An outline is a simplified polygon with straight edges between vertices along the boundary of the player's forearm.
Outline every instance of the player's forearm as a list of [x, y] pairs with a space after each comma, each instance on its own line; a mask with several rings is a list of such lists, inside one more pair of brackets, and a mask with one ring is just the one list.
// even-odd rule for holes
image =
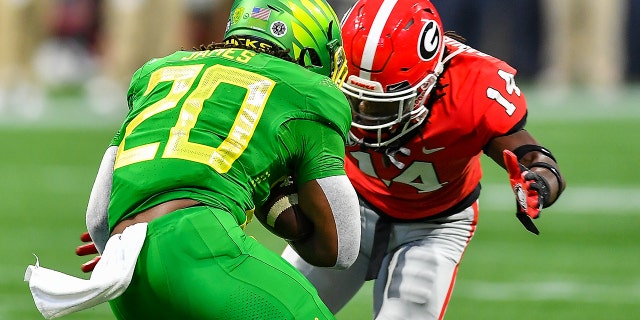
[[[315, 266], [342, 269], [349, 267], [356, 259], [359, 251], [360, 235], [360, 229], [359, 206], [357, 196], [346, 175], [340, 175], [316, 180], [302, 185], [299, 190], [301, 208], [313, 223], [314, 229], [310, 236], [290, 243], [296, 251], [306, 262]], [[322, 193], [324, 197], [317, 197]]]
[[547, 162], [545, 161], [540, 161], [532, 163], [528, 166], [529, 170], [536, 173], [542, 177], [546, 181], [549, 188], [549, 193], [550, 197], [549, 201], [546, 206], [547, 208], [554, 203], [563, 191], [566, 185], [566, 183], [558, 168], [556, 163], [552, 161]]
[[525, 130], [521, 130], [512, 134], [494, 138], [490, 142], [484, 149], [485, 153], [501, 166], [506, 167], [501, 157], [504, 149], [513, 151], [520, 164], [525, 166], [529, 171], [534, 172], [544, 179], [549, 188], [549, 199], [545, 199], [547, 203], [546, 208], [554, 203], [563, 191], [566, 185], [565, 180], [561, 173], [555, 157], [549, 149], [543, 146]]
[[327, 199], [332, 210], [337, 232], [337, 251], [338, 249], [337, 261], [333, 267], [343, 269], [348, 267], [355, 262], [359, 252], [361, 231], [359, 209], [359, 204], [357, 199], [357, 195], [347, 176], [343, 175], [326, 178], [318, 180], [318, 182], [327, 196]]
[[332, 267], [336, 265], [337, 257], [337, 249], [336, 245], [330, 245], [321, 233], [315, 232], [309, 237], [295, 241], [290, 241], [289, 243], [294, 250], [298, 253], [298, 255], [308, 263], [314, 266], [321, 267]]
[[113, 171], [117, 149], [117, 146], [111, 146], [106, 151], [101, 162], [97, 175], [92, 188], [87, 207], [86, 216], [86, 223], [87, 229], [98, 251], [102, 253], [109, 238], [108, 214], [107, 214], [112, 184]]
[[554, 203], [563, 191], [566, 185], [566, 181], [560, 172], [560, 169], [552, 153], [546, 148], [539, 146], [539, 150], [534, 147], [532, 151], [520, 154], [519, 162], [533, 172], [541, 176], [546, 182], [549, 188], [549, 195], [550, 197], [546, 206], [547, 207]]

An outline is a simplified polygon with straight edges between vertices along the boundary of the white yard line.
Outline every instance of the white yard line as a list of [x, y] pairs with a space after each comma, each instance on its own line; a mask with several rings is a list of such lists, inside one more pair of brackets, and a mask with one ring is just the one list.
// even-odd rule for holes
[[[581, 214], [585, 213], [610, 214], [633, 214], [640, 213], [640, 188], [636, 187], [622, 188], [624, 187], [592, 187], [570, 186], [562, 195], [558, 202], [550, 209], [556, 212]], [[507, 184], [483, 184], [480, 201], [481, 210], [511, 210], [515, 206], [514, 201]]]
[[555, 300], [607, 304], [637, 304], [640, 299], [640, 279], [619, 284], [590, 282], [574, 280], [525, 282], [492, 282], [464, 279], [459, 279], [454, 294], [458, 296], [480, 300], [499, 301], [534, 301]]
[[[609, 214], [613, 215], [620, 214], [624, 215], [640, 213], [640, 186], [628, 187], [612, 186], [590, 187], [571, 185], [562, 195], [560, 199], [550, 210], [570, 214]], [[44, 167], [33, 167], [28, 169], [30, 173], [40, 177], [39, 184], [43, 187], [55, 192], [66, 192], [73, 190], [73, 186], [80, 184], [90, 185], [93, 181], [93, 177], [87, 178], [88, 173], [93, 174], [97, 167], [88, 166], [77, 167], [57, 165], [52, 165]], [[481, 210], [504, 211], [511, 211], [514, 207], [514, 198], [507, 182], [503, 183], [483, 183], [480, 201]], [[0, 165], [0, 176], [11, 177], [16, 177], [15, 168], [5, 165]], [[70, 188], [64, 188], [65, 183]]]

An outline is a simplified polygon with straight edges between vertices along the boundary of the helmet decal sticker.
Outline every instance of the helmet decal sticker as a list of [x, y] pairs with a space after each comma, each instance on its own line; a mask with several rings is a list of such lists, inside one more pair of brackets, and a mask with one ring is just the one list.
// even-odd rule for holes
[[238, 22], [242, 17], [244, 13], [244, 8], [242, 7], [238, 7], [237, 9], [233, 11], [232, 16], [230, 23], [233, 24], [238, 23]]
[[253, 29], [260, 30], [266, 30], [268, 26], [268, 20], [272, 11], [269, 9], [258, 7], [254, 7], [251, 12], [249, 18], [249, 22], [248, 20], [247, 26]]
[[251, 14], [251, 18], [267, 21], [270, 17], [271, 11], [270, 9], [258, 7], [254, 7], [252, 10]]
[[347, 82], [350, 84], [363, 90], [374, 92], [383, 92], [382, 88], [380, 84], [376, 82], [367, 80], [356, 76], [352, 75], [348, 77]]
[[409, 89], [411, 88], [411, 84], [407, 81], [405, 80], [398, 83], [392, 84], [387, 85], [386, 90], [386, 92], [397, 92], [403, 90]]
[[421, 59], [428, 61], [437, 56], [438, 50], [440, 46], [441, 32], [437, 23], [433, 20], [429, 20], [423, 27], [418, 43], [418, 54]]
[[281, 21], [276, 21], [271, 24], [270, 28], [271, 34], [275, 36], [276, 37], [281, 37], [285, 35], [288, 31], [287, 27], [285, 23]]

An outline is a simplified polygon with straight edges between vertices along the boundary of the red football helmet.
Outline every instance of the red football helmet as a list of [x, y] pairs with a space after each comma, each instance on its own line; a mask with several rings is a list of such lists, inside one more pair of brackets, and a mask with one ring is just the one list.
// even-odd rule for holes
[[433, 4], [427, 0], [361, 0], [356, 2], [343, 18], [341, 25], [344, 47], [348, 62], [348, 76], [342, 88], [351, 104], [353, 116], [351, 135], [358, 142], [370, 147], [385, 147], [419, 126], [426, 118], [428, 111], [424, 105], [438, 78], [443, 69], [444, 33], [440, 17]]

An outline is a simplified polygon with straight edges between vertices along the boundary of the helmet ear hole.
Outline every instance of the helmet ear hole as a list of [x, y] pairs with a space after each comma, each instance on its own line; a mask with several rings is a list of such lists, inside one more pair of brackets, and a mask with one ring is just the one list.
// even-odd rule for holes
[[330, 43], [333, 39], [333, 26], [334, 20], [330, 21], [327, 30], [327, 34], [328, 42]]
[[[321, 59], [315, 49], [306, 47], [301, 50], [297, 63], [302, 66], [305, 67], [311, 66], [314, 67], [321, 68], [323, 67]], [[310, 64], [306, 64], [308, 60]]]

